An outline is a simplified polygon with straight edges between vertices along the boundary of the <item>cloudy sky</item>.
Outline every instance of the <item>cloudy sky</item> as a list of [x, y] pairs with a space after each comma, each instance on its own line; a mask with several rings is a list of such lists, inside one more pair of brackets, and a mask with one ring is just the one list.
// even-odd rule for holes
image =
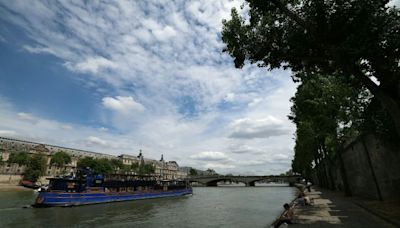
[[71, 1], [16, 1], [0, 0], [0, 135], [117, 155], [124, 153], [136, 155], [141, 148], [145, 157], [158, 159], [162, 153], [167, 160], [175, 160], [182, 166], [193, 166], [201, 169], [212, 168], [221, 173], [248, 174], [277, 174], [289, 170], [293, 152], [295, 126], [286, 118], [290, 111], [290, 99], [294, 94], [296, 86], [290, 79], [290, 72], [281, 70], [269, 71], [248, 65], [243, 69], [235, 69], [231, 58], [221, 51], [224, 46], [221, 40], [221, 19], [230, 17], [230, 8], [240, 6], [240, 1], [215, 0], [177, 1]]

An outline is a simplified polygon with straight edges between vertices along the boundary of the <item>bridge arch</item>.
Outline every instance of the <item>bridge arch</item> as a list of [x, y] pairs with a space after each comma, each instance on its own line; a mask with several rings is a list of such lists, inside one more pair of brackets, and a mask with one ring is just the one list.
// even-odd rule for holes
[[206, 186], [218, 186], [217, 182], [224, 181], [228, 181], [244, 183], [246, 187], [247, 186], [255, 186], [255, 182], [262, 181], [262, 180], [275, 181], [284, 181], [292, 185], [296, 182], [297, 182], [300, 177], [300, 176], [295, 175], [291, 176], [276, 176], [270, 175], [272, 176], [204, 176], [188, 178], [189, 182], [197, 182], [202, 184]]
[[235, 182], [239, 182], [245, 184], [246, 187], [248, 185], [246, 181], [242, 180], [240, 180], [233, 178], [227, 177], [225, 178], [220, 178], [204, 182], [202, 183], [205, 184], [207, 186], [218, 186], [218, 182], [225, 181]]
[[191, 180], [191, 182], [195, 182], [194, 181], [202, 184], [208, 187], [214, 186], [218, 186], [218, 182], [225, 181], [237, 182], [244, 183], [247, 187], [248, 185], [248, 183], [247, 182], [243, 180], [239, 180], [234, 178], [228, 177], [217, 177], [219, 178], [214, 178], [208, 179], [210, 178], [201, 179], [197, 179]]

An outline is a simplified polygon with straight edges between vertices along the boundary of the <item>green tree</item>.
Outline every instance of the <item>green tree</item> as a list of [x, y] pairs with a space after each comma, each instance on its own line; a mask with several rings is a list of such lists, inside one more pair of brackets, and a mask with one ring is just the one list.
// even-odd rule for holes
[[28, 152], [24, 151], [19, 151], [21, 152], [11, 153], [8, 160], [9, 163], [16, 163], [20, 165], [24, 165], [28, 164], [29, 160], [29, 156]]
[[131, 169], [135, 172], [137, 172], [139, 167], [139, 164], [137, 163], [132, 163], [131, 165]]
[[145, 175], [154, 174], [155, 170], [154, 166], [151, 164], [142, 164], [138, 166], [137, 174], [138, 173], [140, 175]]
[[95, 159], [91, 157], [84, 157], [78, 161], [77, 166], [79, 168], [89, 168], [95, 172], [95, 173], [108, 174], [115, 172], [119, 169], [121, 169], [124, 167], [121, 161], [120, 161], [116, 159], [109, 159], [105, 158]]
[[313, 168], [317, 169], [319, 178], [325, 187], [333, 188], [333, 173], [331, 173], [331, 169], [334, 165], [340, 145], [347, 139], [358, 135], [361, 128], [364, 123], [364, 116], [366, 108], [370, 103], [370, 94], [363, 87], [355, 88], [346, 86], [345, 82], [341, 81], [339, 77], [318, 75], [315, 75], [308, 80], [304, 80], [298, 88], [294, 98], [291, 99], [293, 103], [291, 116], [289, 118], [297, 125], [296, 134], [295, 155], [291, 165], [294, 172], [301, 173], [307, 177], [311, 177], [311, 172]]
[[26, 165], [26, 168], [24, 174], [24, 180], [29, 180], [35, 182], [42, 176], [45, 174], [46, 168], [46, 158], [43, 156], [38, 154], [34, 154], [36, 155], [31, 156], [28, 161]]
[[95, 166], [95, 160], [91, 157], [85, 157], [81, 159], [80, 158], [78, 162], [77, 163], [77, 167], [80, 168], [84, 169], [85, 168], [89, 168], [93, 170]]
[[95, 164], [94, 171], [97, 173], [113, 173], [114, 171], [111, 161], [112, 160], [110, 160], [106, 158], [102, 158], [100, 159], [95, 159]]
[[128, 173], [133, 171], [132, 167], [128, 165], [123, 165], [121, 169], [119, 169], [123, 172], [121, 173]]
[[198, 174], [196, 170], [192, 168], [190, 168], [189, 174], [192, 176], [197, 176]]
[[63, 151], [61, 151], [53, 154], [51, 158], [51, 162], [50, 163], [59, 167], [62, 167], [71, 162], [71, 156], [67, 153]]
[[117, 170], [124, 169], [125, 167], [122, 162], [121, 160], [117, 159], [111, 159], [110, 162], [113, 169], [113, 170]]
[[[366, 1], [362, 0], [329, 0], [323, 1], [301, 0], [245, 0], [249, 8], [247, 16], [241, 16], [236, 9], [232, 9], [231, 19], [223, 21], [222, 41], [227, 45], [224, 50], [232, 56], [236, 67], [242, 67], [247, 61], [269, 69], [280, 68], [290, 68], [293, 73], [293, 78], [298, 81], [302, 81], [317, 74], [328, 75], [334, 75], [347, 81], [346, 86], [366, 87], [388, 112], [393, 122], [398, 138], [400, 134], [400, 69], [399, 64], [400, 48], [400, 33], [398, 29], [400, 25], [400, 14], [398, 8], [386, 6], [389, 0]], [[374, 83], [372, 75], [378, 80], [379, 84]]]
[[210, 175], [216, 175], [217, 174], [214, 169], [209, 168], [205, 171]]

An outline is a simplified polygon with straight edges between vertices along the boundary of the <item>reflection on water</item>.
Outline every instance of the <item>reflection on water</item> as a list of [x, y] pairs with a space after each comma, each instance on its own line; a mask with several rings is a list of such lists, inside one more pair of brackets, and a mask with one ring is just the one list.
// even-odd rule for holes
[[30, 208], [25, 209], [21, 207], [32, 203], [37, 195], [32, 192], [0, 192], [0, 227], [6, 226], [17, 227], [25, 226], [30, 227], [107, 227], [246, 227], [266, 227], [278, 216], [281, 211], [282, 204], [292, 199], [295, 193], [295, 189], [288, 187], [214, 187], [194, 188], [193, 196], [124, 202], [65, 208], [42, 208], [38, 209]]

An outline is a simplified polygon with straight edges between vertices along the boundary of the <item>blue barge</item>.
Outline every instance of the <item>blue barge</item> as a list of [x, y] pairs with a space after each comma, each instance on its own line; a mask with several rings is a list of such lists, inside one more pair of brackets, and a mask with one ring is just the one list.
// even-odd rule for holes
[[69, 177], [49, 178], [49, 188], [46, 190], [41, 190], [35, 202], [32, 206], [36, 207], [69, 206], [74, 206], [125, 201], [170, 197], [177, 197], [192, 194], [192, 189], [190, 185], [187, 181], [162, 181], [150, 176], [124, 175], [119, 174], [107, 175], [94, 175], [88, 174], [86, 175], [81, 175], [77, 178], [73, 177]]

